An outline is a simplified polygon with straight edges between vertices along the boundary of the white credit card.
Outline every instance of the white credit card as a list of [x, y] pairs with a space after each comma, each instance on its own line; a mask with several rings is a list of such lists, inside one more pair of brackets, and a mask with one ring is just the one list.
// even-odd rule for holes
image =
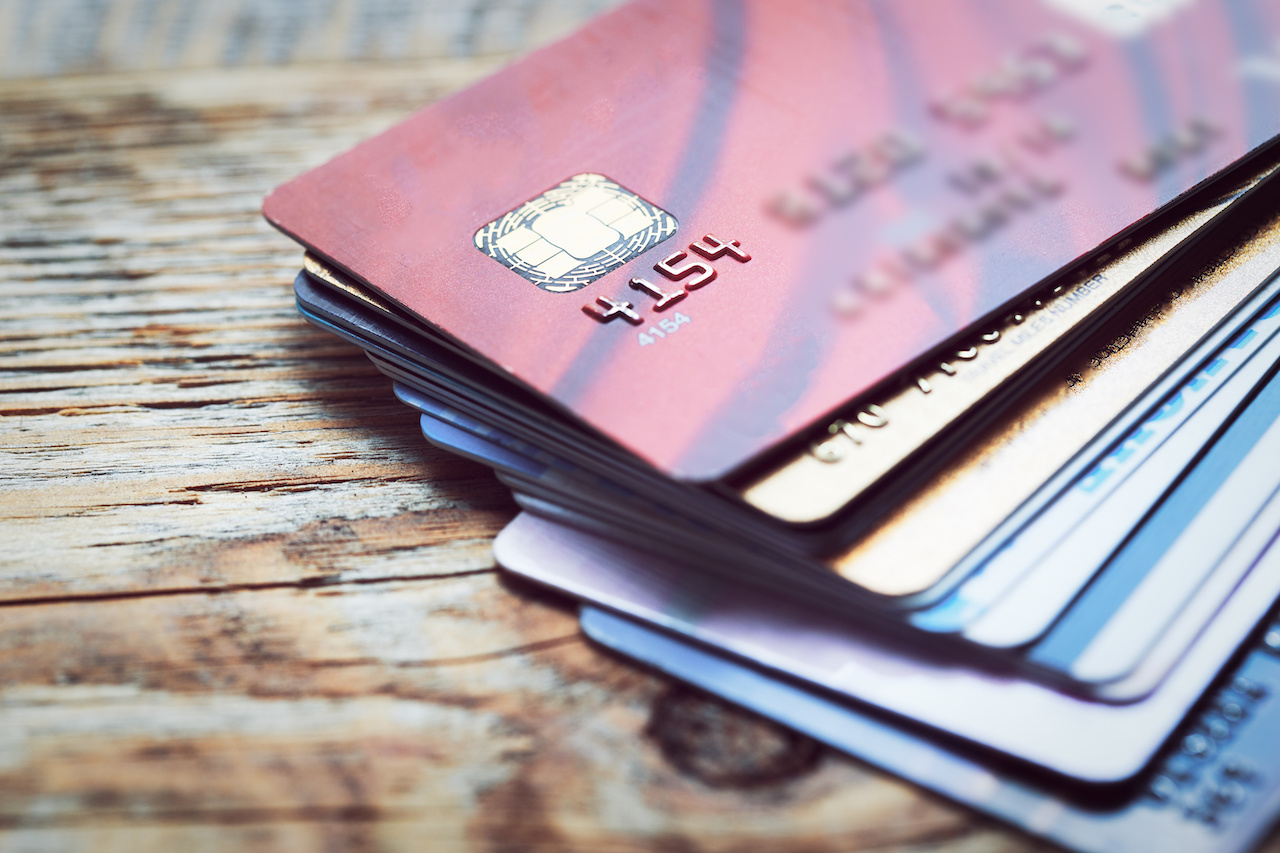
[[766, 667], [1075, 778], [1095, 782], [1121, 781], [1141, 770], [1280, 593], [1280, 551], [1270, 548], [1184, 657], [1145, 700], [1121, 705], [1102, 703], [1063, 692], [1013, 673], [983, 669], [969, 657], [896, 642], [828, 613], [687, 569], [678, 563], [523, 513], [502, 532], [494, 545], [498, 562], [510, 571], [605, 608], [621, 612]]

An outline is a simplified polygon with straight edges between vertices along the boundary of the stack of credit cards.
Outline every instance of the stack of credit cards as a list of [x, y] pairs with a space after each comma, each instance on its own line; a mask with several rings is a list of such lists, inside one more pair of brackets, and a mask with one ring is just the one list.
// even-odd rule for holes
[[1268, 0], [907, 0], [817, 0], [811, 3], [638, 0], [272, 192], [263, 207], [268, 220], [307, 248], [294, 291], [305, 318], [364, 349], [434, 444], [492, 467], [525, 509], [495, 542], [505, 569], [581, 599], [583, 631], [601, 643], [1030, 831], [1083, 851], [1149, 849], [1153, 839], [1223, 853], [1252, 846], [1280, 811], [1280, 623], [1280, 277], [1280, 7]]

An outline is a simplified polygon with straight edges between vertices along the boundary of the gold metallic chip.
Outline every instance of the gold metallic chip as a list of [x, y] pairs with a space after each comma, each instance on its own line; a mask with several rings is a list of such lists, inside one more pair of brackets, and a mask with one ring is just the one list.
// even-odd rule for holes
[[580, 289], [675, 234], [679, 223], [672, 215], [600, 174], [585, 173], [576, 175], [482, 227], [473, 238], [478, 249], [542, 289], [551, 292], [572, 292]]

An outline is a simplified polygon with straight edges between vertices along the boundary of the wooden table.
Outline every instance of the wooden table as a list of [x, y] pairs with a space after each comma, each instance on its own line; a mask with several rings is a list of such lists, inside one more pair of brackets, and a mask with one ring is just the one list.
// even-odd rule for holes
[[367, 849], [609, 851], [937, 851], [1037, 849], [1037, 844], [766, 722], [690, 692], [585, 642], [569, 602], [507, 579], [494, 568], [489, 541], [515, 512], [508, 494], [486, 470], [431, 449], [382, 376], [357, 351], [310, 327], [296, 315], [289, 286], [301, 252], [259, 217], [264, 192], [568, 27], [595, 3], [439, 3], [419, 12], [406, 43], [404, 5], [331, 3], [332, 18], [270, 19], [288, 4], [0, 2], [0, 32], [14, 36], [0, 82], [0, 618], [0, 850]]

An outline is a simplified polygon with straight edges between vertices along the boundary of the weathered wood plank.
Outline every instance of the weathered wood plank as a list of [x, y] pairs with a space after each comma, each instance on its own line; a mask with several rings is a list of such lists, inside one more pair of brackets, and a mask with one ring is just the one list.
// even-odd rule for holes
[[247, 72], [196, 72], [159, 78], [30, 81], [0, 86], [4, 167], [0, 175], [0, 266], [6, 298], [0, 308], [0, 515], [11, 544], [0, 556], [0, 600], [323, 578], [412, 576], [492, 566], [486, 542], [513, 512], [509, 498], [486, 471], [430, 449], [419, 436], [414, 415], [388, 395], [389, 385], [359, 353], [298, 319], [289, 287], [299, 251], [263, 223], [257, 209], [267, 188], [493, 65], [461, 62], [370, 75], [361, 91], [335, 85], [342, 73], [279, 71], [269, 86]]
[[[661, 739], [647, 734], [654, 712], [676, 700], [661, 681], [589, 648], [579, 639], [572, 610], [524, 589], [512, 594], [492, 572], [449, 579], [75, 602], [5, 608], [0, 636], [0, 721], [0, 826], [28, 831], [85, 827], [268, 824], [284, 820], [376, 823], [408, 840], [412, 831], [479, 850], [545, 839], [548, 849], [764, 850], [785, 840], [788, 849], [902, 849], [977, 832], [966, 817], [825, 753], [803, 763], [738, 762], [737, 774], [715, 776], [705, 768], [727, 760], [713, 751], [673, 764], [663, 752], [702, 749], [689, 731]], [[772, 728], [723, 710], [718, 720], [767, 756], [768, 742], [787, 750]], [[715, 737], [704, 719], [696, 737]], [[691, 713], [687, 701], [666, 716]]]

